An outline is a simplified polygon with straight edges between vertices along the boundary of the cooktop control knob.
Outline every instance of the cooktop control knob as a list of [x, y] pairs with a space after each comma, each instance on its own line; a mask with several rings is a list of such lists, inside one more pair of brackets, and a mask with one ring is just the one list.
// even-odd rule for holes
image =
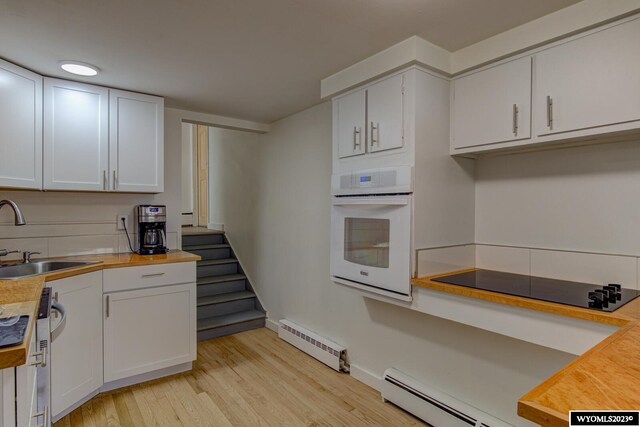
[[611, 284], [611, 283], [604, 287], [606, 289], [608, 288], [612, 288], [613, 291], [614, 289], [616, 294], [616, 298], [619, 302], [621, 299], [621, 295], [622, 297], [621, 290], [621, 285], [619, 284]]
[[603, 307], [604, 297], [602, 293], [596, 292], [589, 292], [588, 296], [589, 300], [592, 300], [588, 303], [590, 308], [602, 309]]
[[600, 289], [599, 290], [595, 290], [595, 293], [600, 294], [602, 297], [602, 307], [604, 308], [608, 308], [609, 303], [610, 293], [608, 290]]
[[609, 286], [604, 286], [603, 289], [609, 292], [609, 302], [611, 303], [615, 303], [619, 300], [621, 299], [621, 293], [615, 288], [617, 287]]

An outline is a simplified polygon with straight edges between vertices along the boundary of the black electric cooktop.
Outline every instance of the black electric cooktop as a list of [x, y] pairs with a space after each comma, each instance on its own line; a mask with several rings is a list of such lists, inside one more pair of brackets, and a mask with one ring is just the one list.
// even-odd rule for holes
[[531, 276], [480, 269], [473, 271], [445, 276], [432, 279], [433, 281], [505, 294], [593, 309], [601, 311], [612, 312], [640, 295], [640, 291], [623, 288], [618, 284], [608, 284], [598, 285]]

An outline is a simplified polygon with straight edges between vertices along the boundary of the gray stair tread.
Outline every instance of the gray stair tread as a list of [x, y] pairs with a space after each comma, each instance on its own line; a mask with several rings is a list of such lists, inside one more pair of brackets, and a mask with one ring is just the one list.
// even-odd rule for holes
[[212, 276], [202, 277], [197, 279], [197, 285], [206, 284], [210, 284], [226, 282], [246, 279], [246, 276], [243, 274], [228, 274], [230, 275]]
[[240, 291], [238, 292], [233, 292], [221, 294], [210, 296], [201, 297], [197, 298], [197, 306], [203, 306], [220, 303], [240, 300], [244, 299], [255, 298], [255, 293], [248, 291]]
[[259, 319], [266, 317], [265, 313], [257, 310], [249, 310], [241, 312], [201, 319], [197, 320], [197, 331], [202, 331], [206, 330], [234, 324], [246, 322]]
[[196, 264], [199, 266], [205, 266], [216, 265], [227, 264], [236, 263], [239, 261], [235, 258], [222, 258], [224, 259], [203, 260], [200, 261]]
[[182, 231], [182, 235], [185, 236], [191, 236], [214, 235], [218, 235], [225, 234], [225, 232], [220, 230], [206, 229], [202, 228], [202, 227], [193, 229], [195, 228], [189, 227], [192, 229], [183, 229]]
[[182, 248], [185, 251], [203, 250], [210, 249], [221, 249], [230, 248], [230, 244], [204, 244], [202, 245], [187, 245]]

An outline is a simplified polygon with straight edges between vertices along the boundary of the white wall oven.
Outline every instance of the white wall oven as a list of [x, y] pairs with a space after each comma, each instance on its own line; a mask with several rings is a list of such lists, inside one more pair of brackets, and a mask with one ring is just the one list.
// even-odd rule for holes
[[369, 292], [407, 301], [411, 301], [412, 221], [412, 169], [406, 166], [402, 167], [360, 171], [332, 176], [332, 194], [331, 274], [332, 280], [337, 283], [357, 288]]

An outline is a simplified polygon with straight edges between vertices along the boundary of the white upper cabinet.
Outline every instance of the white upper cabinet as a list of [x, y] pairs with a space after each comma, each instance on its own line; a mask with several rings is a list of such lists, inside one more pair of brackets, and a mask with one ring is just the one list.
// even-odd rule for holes
[[164, 103], [163, 98], [118, 90], [110, 90], [110, 153], [111, 185], [112, 190], [125, 192], [158, 193], [163, 191], [164, 177]]
[[366, 135], [365, 113], [366, 105], [366, 96], [364, 90], [360, 90], [338, 98], [335, 100], [333, 105], [334, 123], [334, 137], [337, 141], [338, 153], [340, 158], [348, 157], [365, 153]]
[[164, 188], [164, 102], [162, 98], [57, 79], [43, 77], [0, 59], [0, 188], [16, 188], [79, 191], [114, 191], [148, 193], [161, 193]]
[[402, 148], [404, 141], [403, 118], [404, 114], [403, 107], [403, 74], [399, 74], [371, 85], [367, 89], [368, 137], [368, 152], [375, 152], [393, 149]]
[[36, 74], [7, 62], [0, 60], [0, 187], [7, 187], [33, 189], [42, 189], [42, 77]]
[[405, 121], [404, 82], [405, 74], [394, 75], [349, 93], [333, 99], [333, 128], [334, 148], [337, 152], [337, 158], [347, 161], [354, 161], [359, 156], [366, 155], [382, 151], [398, 149], [404, 147], [404, 125]]
[[455, 79], [452, 84], [453, 98], [451, 140], [452, 150], [470, 147], [531, 138], [531, 107], [532, 61], [531, 57], [525, 57], [486, 69]]
[[108, 145], [109, 90], [106, 88], [50, 78], [45, 78], [44, 85], [44, 189], [69, 190], [102, 191], [108, 189], [109, 150]]
[[593, 128], [593, 133], [602, 133], [610, 129], [597, 129], [607, 126], [640, 120], [640, 49], [637, 44], [640, 39], [640, 19], [634, 19], [569, 41], [541, 52], [536, 57], [536, 127], [536, 134], [540, 136]]

